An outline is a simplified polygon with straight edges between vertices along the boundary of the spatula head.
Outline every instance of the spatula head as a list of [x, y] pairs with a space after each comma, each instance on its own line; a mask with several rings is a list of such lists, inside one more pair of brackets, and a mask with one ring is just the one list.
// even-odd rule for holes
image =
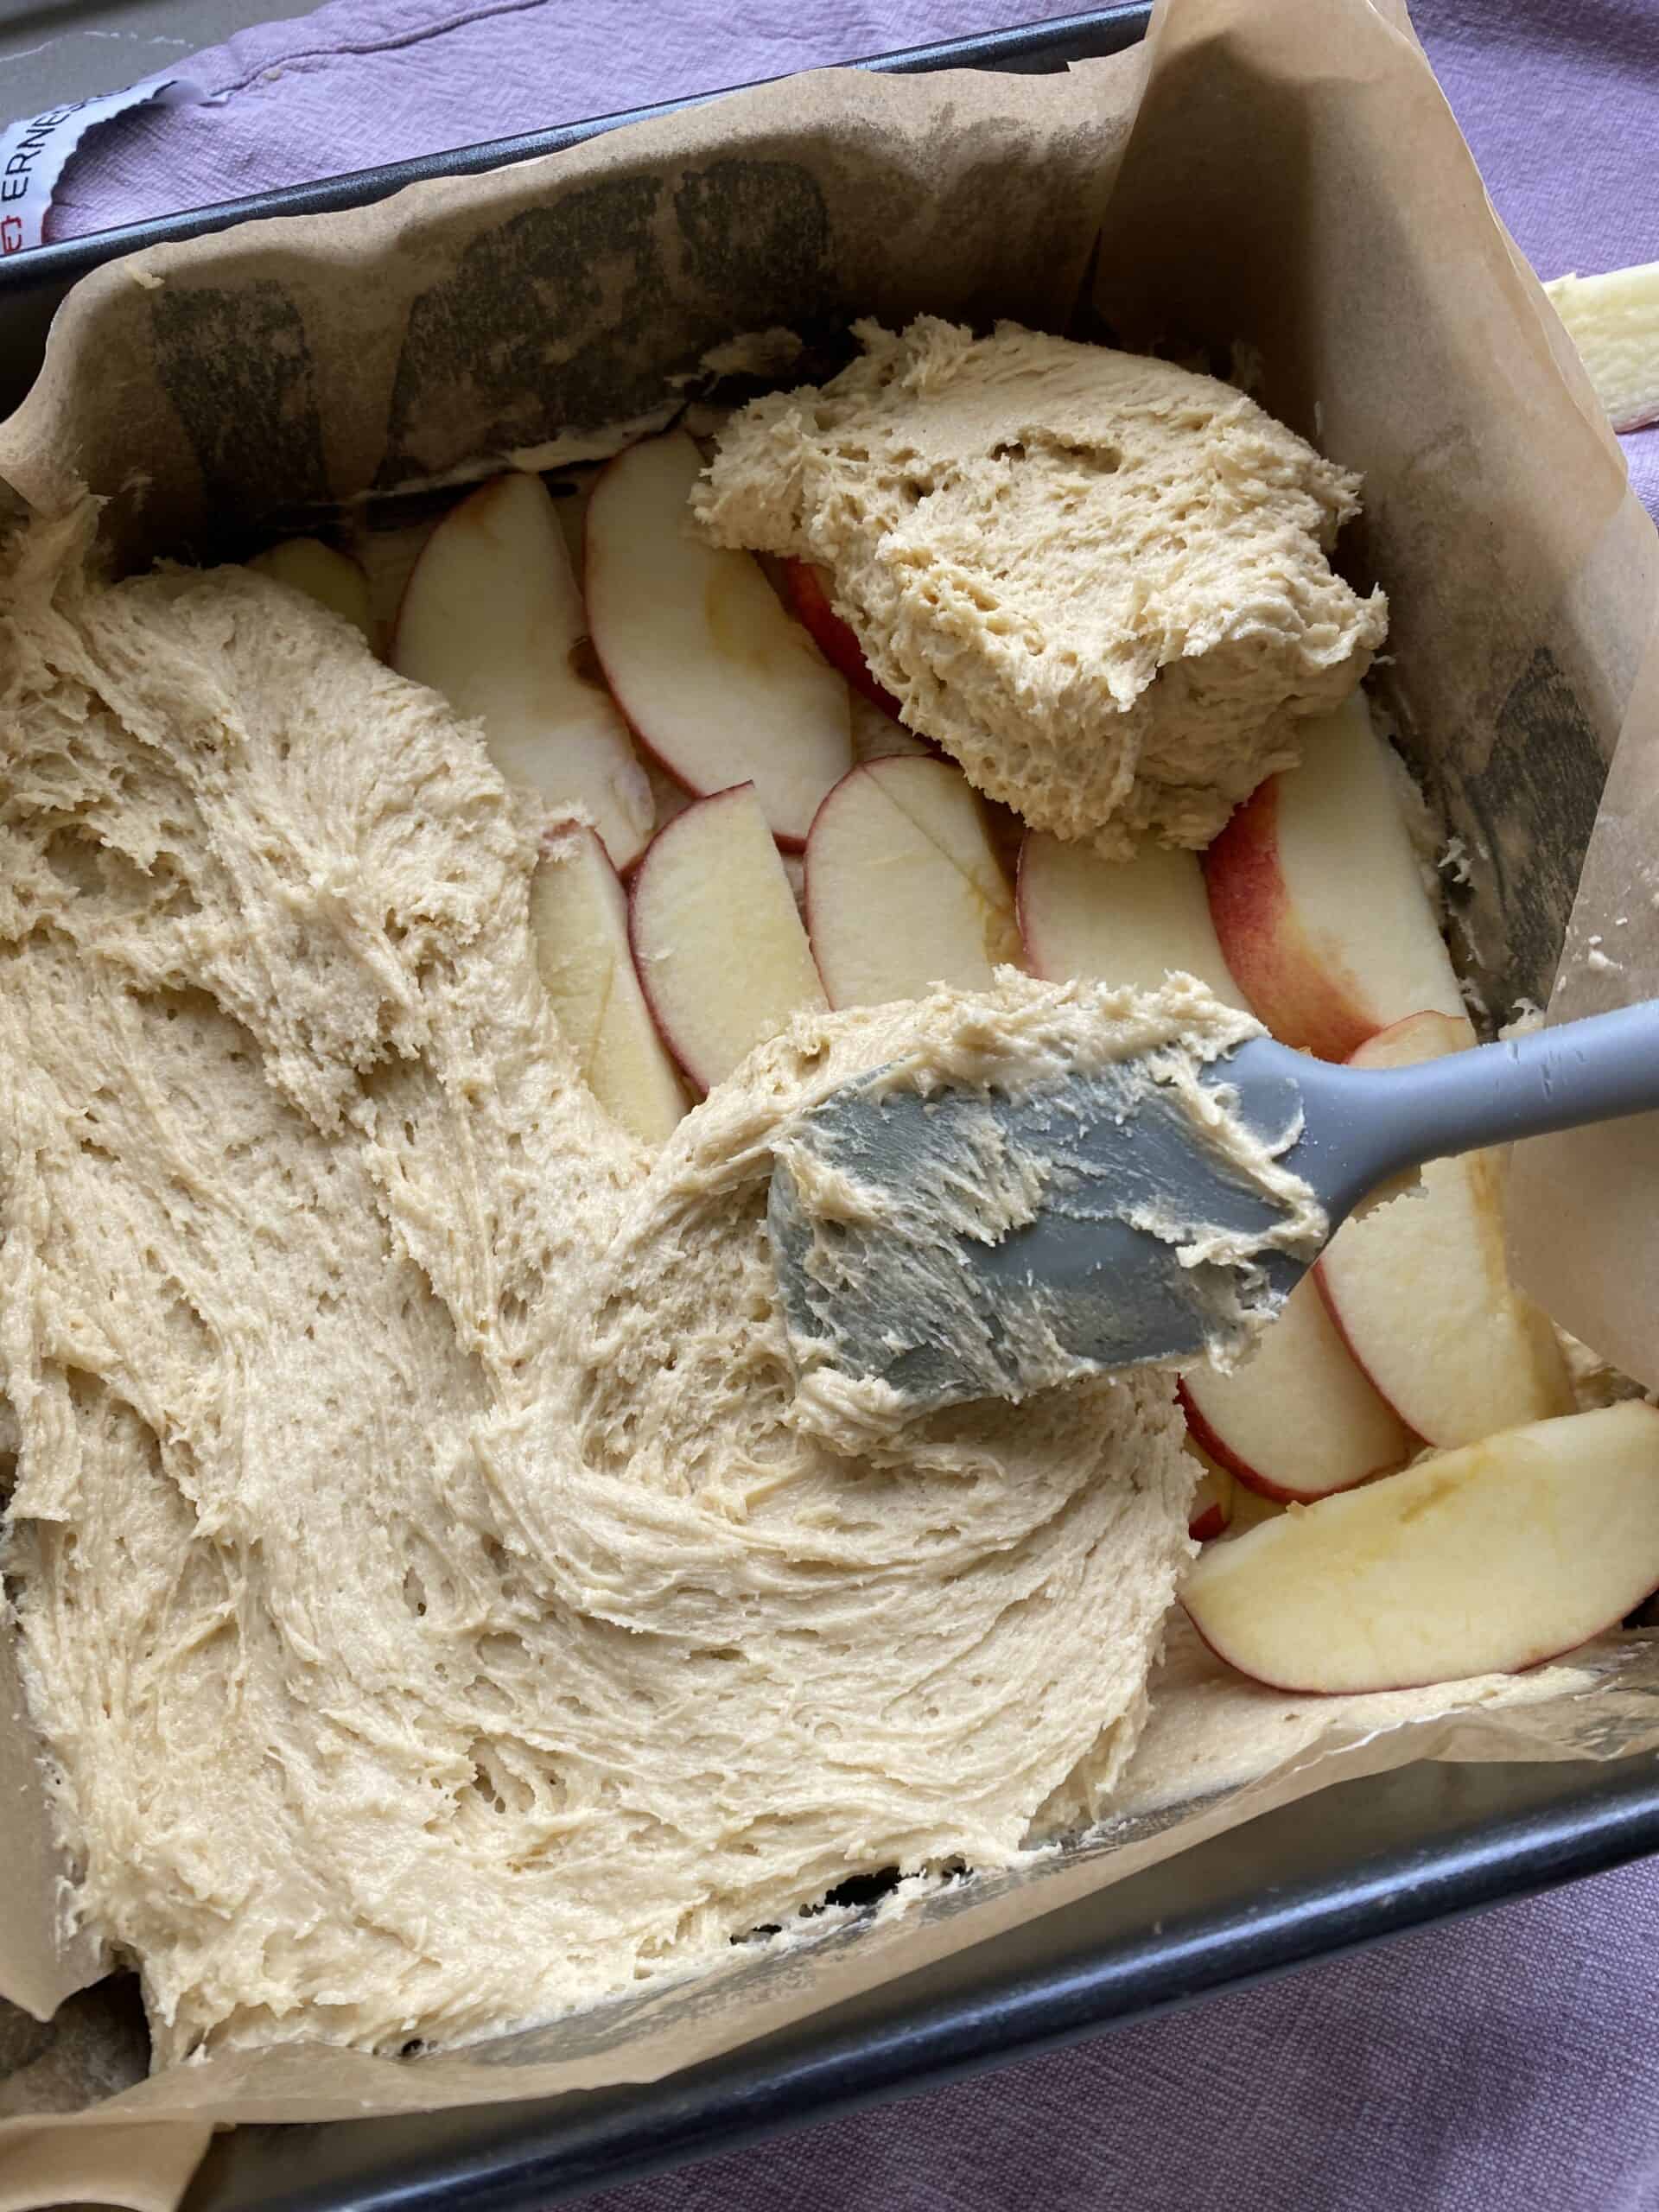
[[767, 1218], [792, 1350], [804, 1373], [831, 1368], [848, 1383], [890, 1392], [906, 1414], [988, 1395], [1014, 1400], [1083, 1376], [1152, 1363], [1182, 1363], [1211, 1351], [1226, 1361], [1247, 1349], [1319, 1249], [1325, 1222], [1312, 1191], [1280, 1163], [1302, 1129], [1301, 1096], [1283, 1053], [1252, 1064], [1253, 1042], [1196, 1073], [1178, 1054], [1113, 1063], [1017, 1094], [965, 1086], [924, 1093], [881, 1070], [833, 1093], [794, 1122], [778, 1146]]

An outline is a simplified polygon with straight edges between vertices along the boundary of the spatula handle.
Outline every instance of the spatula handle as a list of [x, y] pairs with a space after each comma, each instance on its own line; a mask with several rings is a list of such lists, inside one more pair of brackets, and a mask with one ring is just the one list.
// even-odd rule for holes
[[[1303, 1063], [1307, 1131], [1315, 1150], [1333, 1164], [1338, 1151], [1357, 1184], [1353, 1198], [1400, 1169], [1431, 1160], [1659, 1108], [1659, 1001], [1651, 1001], [1393, 1071], [1319, 1069]], [[1350, 1193], [1331, 1192], [1340, 1208]]]

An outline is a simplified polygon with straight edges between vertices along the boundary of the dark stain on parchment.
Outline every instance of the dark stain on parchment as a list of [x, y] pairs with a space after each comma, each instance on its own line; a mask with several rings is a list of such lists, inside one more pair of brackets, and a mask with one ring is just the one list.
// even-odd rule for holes
[[279, 284], [264, 280], [235, 289], [163, 287], [152, 296], [156, 369], [193, 448], [202, 476], [206, 514], [255, 515], [270, 506], [271, 487], [280, 486], [285, 500], [297, 504], [330, 495], [314, 366], [304, 323], [295, 302]]
[[747, 328], [807, 318], [819, 309], [828, 288], [830, 227], [820, 188], [798, 163], [725, 160], [688, 172], [674, 188], [661, 175], [608, 179], [524, 211], [473, 241], [450, 276], [414, 302], [394, 382], [386, 450], [377, 481], [385, 490], [476, 455], [537, 444], [566, 429], [594, 429], [648, 412], [677, 394], [670, 378], [693, 367], [707, 346]]
[[809, 170], [794, 162], [733, 158], [716, 161], [686, 175], [673, 194], [673, 207], [683, 246], [689, 289], [725, 309], [726, 330], [737, 333], [781, 322], [792, 325], [817, 317], [826, 306], [830, 268], [829, 219], [819, 184]]
[[1548, 990], [1605, 780], [1606, 765], [1592, 728], [1553, 652], [1541, 645], [1504, 697], [1496, 716], [1493, 743], [1483, 767], [1463, 779], [1463, 791], [1490, 861], [1493, 887], [1503, 921], [1510, 994], [1541, 997]]
[[654, 223], [659, 189], [654, 179], [607, 180], [520, 213], [474, 239], [462, 252], [453, 274], [415, 301], [392, 388], [386, 451], [378, 480], [385, 487], [452, 465], [469, 455], [538, 442], [561, 421], [588, 423], [626, 419], [660, 397], [660, 384], [639, 336], [666, 287], [661, 246]]

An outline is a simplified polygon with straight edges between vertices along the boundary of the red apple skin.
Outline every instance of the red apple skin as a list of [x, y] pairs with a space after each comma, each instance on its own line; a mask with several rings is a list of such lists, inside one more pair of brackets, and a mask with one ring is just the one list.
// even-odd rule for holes
[[1222, 1534], [1229, 1524], [1230, 1516], [1226, 1513], [1218, 1501], [1212, 1500], [1202, 1513], [1188, 1522], [1188, 1535], [1190, 1539], [1202, 1543], [1212, 1541]]
[[1278, 777], [1270, 777], [1236, 811], [1201, 858], [1211, 917], [1225, 963], [1252, 1009], [1278, 1040], [1328, 1060], [1344, 1061], [1375, 1033], [1378, 1026], [1332, 981], [1291, 910], [1277, 857]]
[[791, 609], [831, 665], [859, 692], [895, 721], [902, 720], [899, 702], [874, 676], [854, 631], [833, 609], [823, 570], [814, 563], [790, 557], [782, 563], [787, 597]]
[[1201, 1450], [1246, 1486], [1280, 1503], [1287, 1502], [1277, 1490], [1265, 1484], [1261, 1478], [1231, 1451], [1203, 1417], [1183, 1381], [1178, 1378], [1176, 1389], [1190, 1435]]
[[[1183, 1381], [1177, 1380], [1177, 1391], [1192, 1440], [1211, 1458], [1254, 1493], [1280, 1505], [1311, 1503], [1397, 1469], [1396, 1461], [1363, 1471], [1345, 1483], [1325, 1488], [1299, 1491], [1275, 1484], [1233, 1452], [1205, 1418]], [[1341, 1335], [1341, 1327], [1327, 1298], [1324, 1301]], [[1342, 1341], [1351, 1354], [1353, 1349], [1344, 1334]], [[1367, 1372], [1354, 1355], [1363, 1374]]]
[[[1201, 1471], [1192, 1496], [1187, 1529], [1189, 1539], [1201, 1544], [1214, 1541], [1226, 1531], [1234, 1518], [1238, 1488], [1230, 1471], [1208, 1459], [1195, 1439], [1189, 1434], [1185, 1446], [1186, 1455], [1196, 1459]], [[1219, 1476], [1224, 1484], [1224, 1494], [1202, 1501], [1200, 1493]]]

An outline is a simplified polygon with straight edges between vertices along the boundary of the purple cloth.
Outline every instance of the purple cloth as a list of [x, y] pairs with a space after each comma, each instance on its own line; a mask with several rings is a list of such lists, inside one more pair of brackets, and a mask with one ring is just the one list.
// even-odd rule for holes
[[1646, 1865], [1407, 1938], [906, 2102], [796, 2132], [766, 2145], [582, 2200], [584, 2212], [1652, 2212], [1659, 2201], [1659, 2052], [1649, 2031], [1658, 1986], [1659, 1879]]
[[[1415, 1936], [999, 2073], [589, 2200], [597, 2212], [995, 2212], [1022, 2206], [1198, 2212], [1648, 2212], [1659, 2202], [1659, 1866], [1650, 1863]], [[336, 0], [305, 19], [251, 29], [188, 66], [210, 98], [201, 105], [131, 114], [91, 135], [65, 175], [51, 232], [56, 237], [648, 101], [1030, 18], [1041, 0], [829, 0], [811, 10], [779, 0]], [[1501, 213], [1543, 276], [1624, 265], [1659, 256], [1659, 6], [1655, 0], [1420, 0], [1417, 23]], [[1659, 512], [1659, 431], [1625, 441], [1640, 486]]]

